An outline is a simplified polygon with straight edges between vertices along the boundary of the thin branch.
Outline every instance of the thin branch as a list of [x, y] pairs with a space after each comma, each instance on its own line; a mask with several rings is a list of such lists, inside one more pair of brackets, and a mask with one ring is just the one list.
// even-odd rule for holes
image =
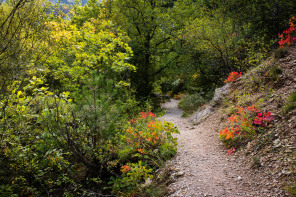
[[15, 6], [8, 16], [2, 24], [1, 23], [0, 29], [2, 29], [9, 19], [14, 17], [14, 15], [18, 9], [22, 7], [26, 2], [30, 2], [25, 0], [20, 0]]

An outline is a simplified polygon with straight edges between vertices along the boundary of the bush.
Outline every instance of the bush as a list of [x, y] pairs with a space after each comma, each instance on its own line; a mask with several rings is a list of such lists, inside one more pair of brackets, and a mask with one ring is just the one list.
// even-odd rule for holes
[[182, 109], [183, 111], [183, 116], [186, 116], [191, 114], [196, 111], [199, 107], [204, 106], [207, 101], [202, 94], [198, 93], [195, 94], [189, 95], [187, 95], [183, 96], [181, 100], [178, 104], [178, 107]]
[[276, 59], [280, 59], [285, 57], [288, 53], [287, 49], [282, 47], [280, 48], [279, 48], [275, 50], [273, 55]]
[[[75, 97], [75, 102], [69, 97], [71, 92], [64, 92], [59, 95], [55, 95], [44, 87], [42, 78], [34, 77], [24, 80], [26, 85], [21, 87], [22, 82], [16, 81], [9, 89], [12, 95], [0, 100], [0, 117], [2, 134], [0, 144], [1, 149], [0, 154], [0, 183], [1, 181], [0, 192], [9, 195], [19, 194], [25, 196], [45, 196], [49, 195], [56, 196], [65, 195], [80, 196], [95, 193], [110, 194], [112, 189], [116, 193], [131, 191], [134, 186], [142, 183], [147, 177], [151, 177], [152, 172], [168, 159], [176, 153], [177, 139], [171, 135], [179, 132], [172, 124], [156, 121], [155, 115], [151, 113], [142, 113], [128, 123], [128, 121], [138, 110], [132, 96], [120, 88], [116, 88], [116, 83], [101, 76], [96, 77], [89, 85], [84, 86], [80, 94]], [[116, 175], [116, 179], [125, 178], [121, 182], [134, 180], [130, 184], [121, 186], [122, 192], [115, 186], [108, 184], [110, 177]], [[123, 174], [121, 167], [130, 163], [135, 172], [143, 171], [146, 176]]]
[[142, 192], [141, 184], [143, 184], [148, 178], [152, 179], [152, 172], [158, 168], [165, 161], [171, 158], [176, 153], [177, 147], [177, 139], [171, 135], [174, 134], [179, 133], [176, 127], [171, 123], [158, 121], [153, 113], [149, 112], [142, 112], [137, 118], [129, 121], [126, 130], [123, 130], [118, 137], [118, 144], [115, 152], [119, 157], [114, 161], [120, 166], [121, 170], [120, 176], [114, 177], [111, 181], [113, 192], [118, 195], [128, 196], [135, 195]]
[[271, 80], [277, 81], [279, 79], [279, 75], [282, 74], [282, 68], [281, 70], [280, 66], [276, 65], [273, 65], [268, 71], [266, 74], [266, 75], [271, 77], [273, 79]]
[[184, 93], [178, 93], [180, 94], [175, 94], [174, 97], [175, 100], [179, 100], [183, 97]]
[[228, 119], [228, 124], [224, 129], [219, 132], [219, 137], [227, 148], [235, 148], [230, 150], [229, 154], [235, 151], [232, 151], [245, 144], [252, 139], [259, 133], [264, 132], [267, 127], [272, 121], [274, 118], [270, 112], [261, 113], [254, 105], [243, 108], [238, 106], [236, 113], [231, 115]]

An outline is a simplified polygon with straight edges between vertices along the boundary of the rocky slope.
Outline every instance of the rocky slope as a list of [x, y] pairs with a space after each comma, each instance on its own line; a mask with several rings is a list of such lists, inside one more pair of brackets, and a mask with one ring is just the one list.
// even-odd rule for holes
[[[222, 101], [211, 105], [210, 110], [206, 107], [204, 108], [210, 112], [208, 117], [203, 115], [200, 120], [197, 120], [197, 114], [190, 119], [195, 120], [197, 125], [193, 125], [186, 119], [181, 119], [181, 111], [177, 109], [177, 101], [173, 101], [164, 105], [168, 112], [162, 119], [173, 122], [178, 126], [181, 133], [178, 141], [184, 145], [180, 148], [176, 157], [169, 166], [175, 170], [175, 178], [178, 177], [169, 187], [169, 196], [291, 196], [296, 195], [295, 181], [296, 165], [296, 108], [292, 106], [288, 107], [289, 103], [288, 101], [292, 94], [296, 92], [296, 47], [290, 47], [285, 57], [278, 59], [271, 57], [259, 66], [246, 73], [238, 80], [232, 83], [229, 88], [228, 93]], [[218, 138], [218, 132], [225, 126], [226, 120], [235, 110], [237, 106], [247, 106], [254, 104], [263, 111], [270, 111], [275, 118], [273, 122], [265, 132], [260, 134], [253, 140], [241, 147], [238, 151], [227, 157], [227, 152]], [[202, 109], [198, 112], [203, 114], [206, 112]]]

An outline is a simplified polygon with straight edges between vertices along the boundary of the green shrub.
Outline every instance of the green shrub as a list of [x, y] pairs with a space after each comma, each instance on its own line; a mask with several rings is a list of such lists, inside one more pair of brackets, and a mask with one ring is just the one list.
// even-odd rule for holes
[[287, 101], [290, 102], [296, 102], [296, 92], [292, 93], [288, 98]]
[[269, 125], [270, 125], [274, 118], [271, 114], [271, 112], [262, 112], [253, 105], [252, 106], [248, 106], [244, 108], [237, 106], [237, 112], [231, 115], [227, 120], [227, 126], [219, 132], [219, 139], [224, 143], [227, 148], [233, 148], [229, 150], [229, 154], [233, 153], [239, 147], [244, 145], [251, 140], [255, 138], [257, 134], [265, 132]]
[[284, 114], [285, 112], [286, 114], [293, 110], [296, 106], [296, 92], [295, 92], [291, 94], [287, 99], [283, 107]]
[[293, 110], [296, 106], [296, 103], [288, 103], [284, 105], [283, 108], [284, 113], [288, 114], [289, 112]]
[[[170, 123], [157, 122], [154, 114], [143, 112], [132, 121], [128, 122], [138, 110], [132, 96], [125, 92], [123, 88], [116, 88], [116, 83], [101, 76], [97, 76], [90, 84], [85, 86], [80, 95], [75, 96], [75, 103], [69, 96], [70, 92], [64, 92], [58, 96], [44, 89], [42, 79], [33, 77], [23, 89], [19, 88], [21, 82], [16, 82], [10, 87], [12, 94], [5, 100], [0, 100], [0, 117], [2, 133], [0, 144], [1, 149], [0, 154], [0, 183], [1, 181], [0, 192], [9, 195], [19, 194], [25, 196], [33, 195], [38, 196], [50, 195], [55, 196], [61, 194], [76, 196], [88, 195], [94, 193], [110, 194], [112, 189], [114, 193], [128, 193], [134, 190], [135, 186], [140, 185], [166, 160], [170, 158], [175, 154], [178, 140], [171, 135], [179, 131]], [[129, 162], [136, 173], [124, 175], [120, 168]], [[108, 183], [113, 175], [123, 185], [119, 187]], [[140, 175], [140, 170], [145, 176]], [[141, 190], [135, 190], [138, 194]]]
[[177, 147], [177, 138], [173, 137], [172, 134], [179, 133], [176, 127], [172, 123], [157, 121], [154, 114], [150, 112], [143, 112], [135, 119], [130, 120], [126, 128], [118, 137], [118, 141], [117, 148], [113, 150], [118, 156], [114, 162], [121, 167], [121, 174], [115, 178], [112, 178], [111, 184], [113, 192], [118, 195], [129, 196], [133, 194], [137, 195], [143, 193], [141, 186], [148, 178], [152, 179], [152, 172], [161, 166], [164, 162], [172, 157], [176, 153]]
[[280, 59], [286, 56], [288, 52], [286, 48], [282, 47], [277, 49], [274, 51], [274, 56], [276, 59]]
[[251, 158], [253, 159], [251, 166], [254, 168], [259, 168], [261, 165], [260, 161], [260, 157], [259, 156], [255, 156]]
[[279, 75], [282, 74], [282, 69], [277, 65], [273, 65], [275, 66], [272, 66], [266, 74], [272, 78], [273, 80], [277, 80], [279, 79]]
[[181, 100], [178, 104], [178, 107], [182, 109], [184, 115], [189, 115], [196, 111], [199, 107], [200, 107], [207, 101], [202, 94], [196, 93], [197, 94], [188, 95], [184, 95]]

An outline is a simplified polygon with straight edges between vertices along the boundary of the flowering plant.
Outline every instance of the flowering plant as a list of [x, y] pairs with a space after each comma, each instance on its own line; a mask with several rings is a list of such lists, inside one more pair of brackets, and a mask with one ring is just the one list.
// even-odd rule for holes
[[232, 82], [241, 77], [242, 73], [243, 72], [237, 73], [239, 72], [231, 72], [231, 74], [230, 72], [228, 77], [224, 82], [224, 83], [231, 82]]
[[289, 21], [289, 23], [290, 27], [284, 31], [282, 32], [284, 33], [279, 33], [278, 35], [280, 39], [280, 41], [278, 42], [280, 46], [280, 48], [284, 48], [282, 47], [286, 44], [290, 45], [289, 44], [296, 41], [296, 18], [293, 16]]
[[266, 125], [267, 127], [268, 123], [270, 123], [274, 118], [275, 117], [271, 116], [271, 112], [264, 112], [264, 114], [260, 113], [259, 112], [254, 120], [254, 124], [265, 127]]
[[243, 108], [244, 107], [237, 106], [237, 110], [236, 114], [232, 114], [228, 119], [228, 125], [224, 129], [220, 130], [219, 134], [219, 138], [223, 141], [228, 148], [232, 147], [228, 152], [229, 155], [236, 151], [234, 150], [238, 147], [254, 137], [257, 133], [268, 126], [274, 118], [271, 114], [271, 112], [267, 112], [261, 113], [254, 105]]
[[128, 196], [137, 195], [140, 191], [136, 188], [140, 188], [140, 184], [152, 178], [152, 173], [157, 167], [154, 162], [160, 159], [164, 161], [172, 157], [175, 153], [177, 149], [177, 138], [172, 135], [180, 133], [177, 128], [171, 122], [163, 122], [156, 119], [156, 115], [151, 112], [141, 112], [138, 116], [127, 122], [126, 128], [122, 131], [118, 137], [120, 138], [116, 153], [120, 157], [116, 164], [120, 165], [120, 176], [111, 179], [110, 184], [113, 183], [113, 192], [121, 196]]

